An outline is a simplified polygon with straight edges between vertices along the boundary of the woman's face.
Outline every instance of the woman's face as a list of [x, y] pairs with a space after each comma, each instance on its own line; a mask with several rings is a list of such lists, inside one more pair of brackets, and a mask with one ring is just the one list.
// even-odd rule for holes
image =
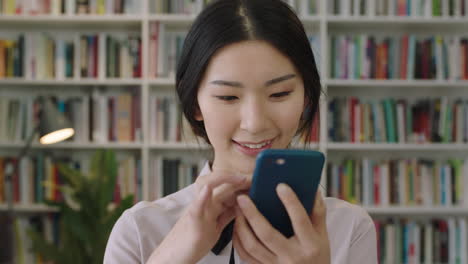
[[208, 137], [214, 149], [214, 157], [213, 168], [229, 170], [251, 175], [254, 169], [256, 155], [264, 149], [273, 148], [281, 149], [286, 148], [297, 131], [305, 103], [303, 81], [290, 60], [267, 42], [257, 41], [245, 41], [226, 46], [213, 56], [208, 66], [199, 88], [197, 96], [200, 112], [196, 114], [196, 119], [204, 122]]

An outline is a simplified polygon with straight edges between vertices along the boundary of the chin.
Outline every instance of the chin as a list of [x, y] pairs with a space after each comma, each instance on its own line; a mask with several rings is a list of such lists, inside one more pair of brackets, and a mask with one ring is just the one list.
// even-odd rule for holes
[[241, 174], [247, 175], [250, 177], [252, 177], [255, 167], [255, 157], [248, 157], [247, 159], [243, 159], [239, 165], [238, 163], [238, 169]]

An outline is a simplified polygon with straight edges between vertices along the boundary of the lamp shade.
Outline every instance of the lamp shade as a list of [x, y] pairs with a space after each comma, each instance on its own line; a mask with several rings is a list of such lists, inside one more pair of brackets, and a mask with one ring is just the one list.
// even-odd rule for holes
[[41, 110], [39, 126], [40, 142], [42, 144], [53, 144], [67, 139], [74, 135], [74, 130], [69, 122], [66, 118], [64, 114], [59, 111], [57, 106], [51, 97], [43, 97], [40, 99], [41, 103]]

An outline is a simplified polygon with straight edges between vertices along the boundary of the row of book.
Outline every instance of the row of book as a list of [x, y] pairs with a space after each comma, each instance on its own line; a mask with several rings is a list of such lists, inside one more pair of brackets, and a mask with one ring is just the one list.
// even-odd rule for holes
[[[41, 153], [30, 156], [24, 157], [20, 159], [8, 157], [0, 157], [0, 203], [6, 203], [7, 199], [4, 187], [6, 183], [5, 167], [10, 163], [15, 167], [12, 179], [13, 192], [12, 197], [14, 203], [30, 205], [41, 203], [45, 200], [58, 201], [63, 201], [65, 194], [61, 191], [60, 186], [63, 185], [63, 177], [58, 168], [59, 163], [67, 164], [71, 167], [80, 170], [85, 175], [89, 175], [89, 160], [84, 158], [80, 159], [58, 158], [53, 159], [52, 157]], [[135, 202], [142, 200], [142, 185], [141, 160], [132, 155], [119, 158], [117, 181], [116, 187], [113, 198], [114, 202], [119, 203], [121, 198], [134, 193]]]
[[465, 16], [468, 12], [468, 1], [464, 0], [333, 0], [328, 2], [328, 10], [329, 14], [344, 16], [395, 16], [418, 17], [430, 18], [433, 17], [458, 17]]
[[[330, 101], [328, 108], [328, 135], [331, 142], [375, 143], [468, 143], [468, 101], [445, 97], [413, 100], [388, 98], [382, 99], [364, 99], [336, 97]], [[138, 90], [134, 88], [126, 91], [107, 92], [96, 88], [91, 94], [60, 94], [55, 97], [58, 109], [66, 115], [75, 130], [75, 136], [68, 141], [75, 142], [94, 142], [98, 143], [115, 142], [135, 142], [142, 141], [141, 99]], [[181, 112], [175, 97], [167, 95], [151, 94], [149, 98], [149, 138], [151, 142], [194, 142], [196, 139]], [[32, 132], [38, 120], [38, 103], [34, 95], [3, 95], [0, 99], [0, 142], [24, 142]], [[318, 113], [311, 128], [311, 139], [302, 138], [302, 142], [315, 142], [319, 140], [319, 123]]]
[[[150, 2], [151, 8], [155, 13], [162, 14], [160, 13], [169, 14], [180, 14], [195, 15], [199, 13], [205, 6], [211, 2], [211, 0], [195, 0], [191, 1], [183, 0], [162, 0], [160, 1], [154, 1]], [[294, 0], [282, 0], [302, 14], [304, 16], [317, 14], [319, 9], [319, 0], [301, 0], [297, 2]]]
[[321, 71], [321, 61], [322, 61], [320, 37], [319, 35], [312, 34], [308, 34], [309, 43], [310, 43], [312, 51], [313, 51], [315, 63], [316, 63], [317, 71], [318, 69], [320, 75]]
[[360, 159], [345, 159], [341, 161], [334, 161], [329, 163], [327, 173], [327, 195], [367, 206], [387, 206], [391, 205], [408, 206], [468, 206], [468, 159], [451, 159], [446, 161], [423, 159], [374, 159], [365, 157]]
[[[90, 161], [87, 157], [63, 158], [54, 158], [40, 152], [33, 155], [25, 157], [20, 160], [10, 157], [0, 157], [0, 204], [5, 204], [8, 199], [5, 189], [6, 181], [5, 169], [8, 164], [12, 164], [15, 169], [12, 176], [13, 202], [19, 204], [29, 205], [42, 203], [46, 200], [57, 201], [64, 201], [66, 194], [62, 193], [61, 188], [64, 182], [63, 176], [57, 167], [59, 163], [67, 165], [82, 172], [85, 177], [89, 176]], [[114, 203], [119, 203], [123, 197], [133, 194], [135, 203], [143, 199], [143, 187], [148, 191], [147, 200], [154, 200], [175, 192], [193, 183], [205, 164], [204, 159], [190, 157], [186, 158], [156, 155], [150, 159], [150, 175], [147, 186], [143, 186], [141, 159], [133, 155], [124, 154], [117, 157], [118, 163], [116, 187], [112, 197]]]
[[149, 116], [150, 120], [149, 125], [149, 137], [151, 142], [181, 142], [184, 138], [184, 141], [191, 141], [194, 137], [191, 132], [191, 130], [186, 122], [182, 123], [182, 115], [176, 98], [172, 96], [168, 96], [152, 94], [150, 97], [149, 110]]
[[[156, 77], [167, 77], [174, 78], [175, 76], [176, 64], [177, 66], [182, 50], [184, 41], [186, 36], [186, 32], [180, 31], [169, 30], [164, 23], [155, 22], [150, 24], [149, 33], [150, 31], [149, 44], [149, 57], [151, 58], [149, 61], [149, 76], [153, 78]], [[316, 59], [317, 69], [320, 65], [320, 39], [318, 35], [309, 35], [308, 37], [312, 47]]]
[[[142, 47], [141, 38], [137, 36], [133, 36], [118, 38], [111, 36], [106, 36], [106, 62], [107, 68], [106, 77], [111, 78], [138, 78], [142, 77]], [[88, 64], [83, 61], [90, 56], [82, 56], [81, 71], [82, 69], [82, 77], [84, 76], [83, 72], [90, 68]], [[87, 51], [95, 54], [96, 47], [89, 45], [89, 39], [88, 42]], [[98, 43], [92, 42], [95, 46]], [[86, 45], [82, 43], [82, 47]], [[82, 39], [82, 42], [87, 40]]]
[[468, 80], [468, 38], [456, 35], [440, 36], [428, 36], [409, 34], [391, 36], [379, 35], [357, 34], [355, 35], [334, 35], [330, 37], [330, 77], [340, 79], [403, 79], [407, 80], [422, 79], [453, 80]]
[[[177, 99], [173, 96], [161, 94], [151, 94], [149, 100], [149, 116], [150, 120], [149, 125], [149, 138], [151, 142], [186, 142], [191, 143], [196, 142], [200, 139], [195, 136], [188, 122], [184, 116], [183, 118]], [[299, 138], [295, 143], [299, 144], [306, 142], [317, 142], [319, 139], [319, 113], [317, 113], [309, 130], [309, 138], [305, 138], [306, 134]]]
[[316, 15], [319, 13], [320, 3], [323, 0], [281, 0], [287, 3], [294, 9], [295, 9], [297, 14], [301, 16], [306, 17], [310, 15]]
[[468, 101], [463, 99], [443, 96], [439, 97], [419, 99], [386, 98], [378, 99], [360, 99], [352, 97], [334, 97], [328, 104], [328, 133], [330, 141], [336, 142], [369, 143], [463, 143], [468, 142]]
[[[467, 263], [467, 226], [466, 219], [450, 217], [451, 218], [421, 220], [413, 219], [380, 219], [374, 220], [377, 233], [377, 246], [379, 263], [384, 264], [407, 263], [444, 264]], [[15, 263], [22, 264], [40, 264], [45, 262], [32, 249], [32, 242], [27, 234], [27, 230], [33, 229], [41, 232], [48, 241], [52, 241], [58, 244], [59, 224], [60, 216], [56, 214], [36, 216], [24, 216], [16, 218], [14, 225], [14, 231], [17, 244], [15, 255]]]
[[80, 34], [68, 35], [34, 32], [26, 34], [20, 34], [14, 38], [0, 40], [0, 78], [11, 77], [23, 77], [27, 79], [53, 79], [57, 80], [87, 78], [137, 78], [142, 77], [142, 52], [141, 37], [127, 34], [109, 34], [105, 33], [95, 34]]
[[150, 24], [149, 49], [149, 57], [151, 58], [149, 61], [149, 77], [168, 77], [175, 78], [175, 72], [177, 63], [182, 51], [184, 40], [185, 40], [186, 32], [180, 31], [167, 30], [166, 25], [163, 23], [155, 22]]
[[24, 58], [21, 56], [24, 56], [24, 37], [20, 35], [17, 39], [9, 40], [4, 39], [0, 39], [0, 78], [7, 77], [23, 77], [24, 71], [23, 67], [24, 63]]
[[[89, 78], [97, 79], [114, 78], [142, 78], [142, 45], [141, 38], [136, 35], [122, 33], [76, 34], [60, 34], [33, 32], [26, 34], [19, 34], [15, 37], [6, 39], [0, 39], [0, 79], [15, 77], [36, 80], [52, 79], [59, 80]], [[176, 67], [181, 53], [186, 32], [167, 30], [164, 23], [155, 22], [150, 24], [149, 57], [149, 74], [150, 78], [163, 77], [174, 78]], [[310, 35], [309, 40], [312, 46], [316, 60], [317, 67], [320, 67], [320, 38], [315, 35]]]
[[87, 14], [96, 14], [100, 15], [113, 14], [140, 14], [142, 11], [141, 0], [0, 0], [0, 14], [13, 15], [64, 15]]
[[[75, 135], [67, 141], [79, 143], [92, 142], [98, 143], [115, 142], [129, 142], [142, 141], [141, 104], [139, 94], [132, 91], [115, 93], [107, 93], [95, 91], [90, 95], [59, 95], [55, 97], [57, 107], [70, 121], [75, 131]], [[0, 142], [13, 142], [18, 143], [25, 142], [32, 132], [38, 121], [38, 112], [39, 106], [37, 98], [33, 96], [22, 95], [24, 96], [10, 97], [4, 96], [0, 97]], [[36, 135], [33, 141], [37, 142], [38, 136]]]
[[203, 8], [205, 6], [212, 1], [208, 0], [195, 0], [191, 1], [181, 0], [162, 0], [158, 1], [150, 1], [151, 8], [155, 13], [160, 14], [178, 14], [195, 15], [199, 13]]
[[438, 264], [456, 264], [468, 263], [467, 246], [467, 227], [466, 218], [462, 218], [448, 217], [450, 218], [426, 220], [402, 219], [383, 219], [374, 221], [376, 228], [378, 240], [378, 256], [380, 264], [411, 263]]
[[320, 110], [319, 108], [315, 115], [310, 128], [309, 129], [308, 133], [305, 133], [298, 138], [296, 147], [301, 147], [301, 144], [306, 143], [317, 143], [320, 139]]
[[149, 200], [154, 200], [173, 193], [193, 183], [205, 164], [205, 161], [201, 158], [198, 160], [191, 158], [184, 158], [166, 157], [158, 155], [151, 158], [150, 163], [150, 170], [151, 174], [148, 180], [148, 190]]
[[47, 241], [59, 245], [60, 217], [58, 214], [42, 214], [44, 215], [28, 216], [21, 216], [15, 218], [13, 226], [15, 243], [14, 251], [14, 259], [12, 263], [21, 264], [43, 264], [48, 263], [38, 254], [34, 251], [32, 241], [28, 233], [30, 229], [40, 232]]

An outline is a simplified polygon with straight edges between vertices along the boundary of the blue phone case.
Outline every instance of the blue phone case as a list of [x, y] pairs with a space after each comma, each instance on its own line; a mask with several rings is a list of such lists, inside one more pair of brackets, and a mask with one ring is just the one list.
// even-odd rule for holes
[[261, 213], [268, 219], [270, 223], [286, 237], [291, 237], [294, 233], [289, 216], [284, 206], [276, 193], [276, 188], [279, 183], [286, 183], [293, 189], [309, 215], [312, 210], [315, 197], [320, 180], [325, 158], [321, 152], [307, 150], [271, 149], [260, 152], [257, 157], [255, 170], [249, 195]]

